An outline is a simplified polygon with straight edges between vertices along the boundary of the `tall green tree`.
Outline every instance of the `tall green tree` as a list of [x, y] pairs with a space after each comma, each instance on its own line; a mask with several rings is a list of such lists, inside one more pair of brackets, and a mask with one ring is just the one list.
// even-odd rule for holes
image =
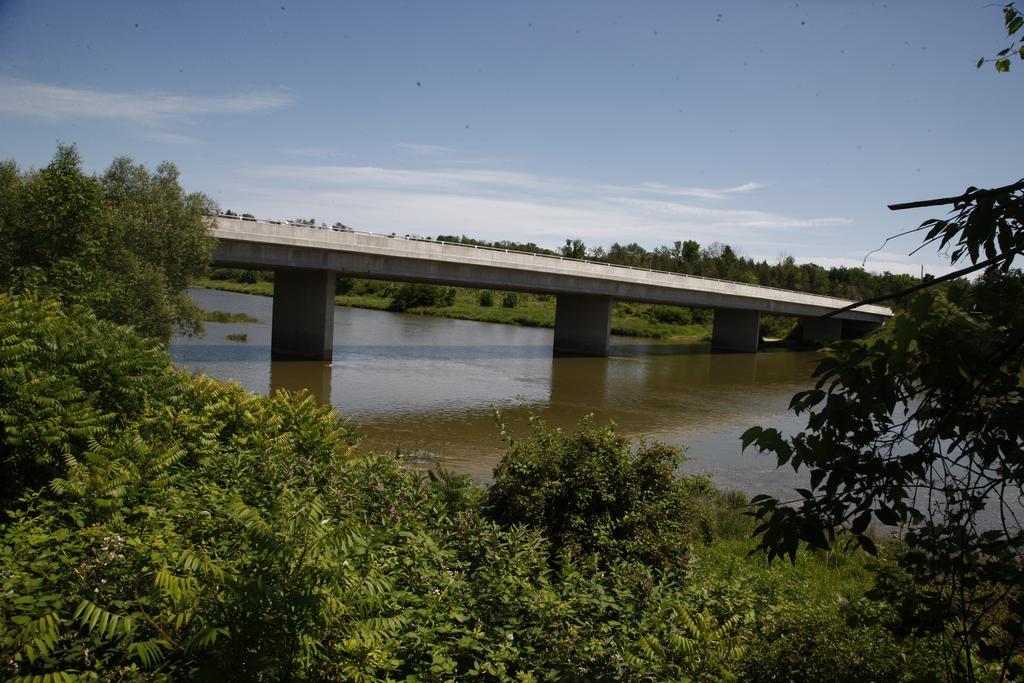
[[[866, 339], [839, 343], [817, 367], [815, 388], [795, 395], [791, 407], [809, 416], [806, 431], [786, 437], [777, 430], [754, 426], [743, 435], [743, 444], [774, 455], [780, 465], [807, 472], [810, 484], [789, 502], [762, 495], [751, 500], [759, 525], [754, 532], [769, 558], [788, 555], [794, 562], [801, 544], [826, 550], [846, 537], [875, 553], [871, 532], [873, 522], [898, 530], [901, 536], [900, 571], [884, 576], [875, 595], [899, 607], [903, 631], [934, 632], [945, 638], [948, 675], [952, 680], [1020, 680], [1024, 675], [1024, 435], [1024, 275], [1012, 265], [1024, 249], [1024, 180], [990, 191], [971, 188], [961, 195], [891, 207], [954, 206], [949, 217], [925, 221], [917, 230], [961, 269], [902, 291], [901, 295], [918, 294], [907, 311], [898, 313], [882, 331]], [[975, 286], [935, 287], [942, 282], [982, 271]], [[1006, 22], [1011, 36], [1021, 24]]]
[[94, 177], [82, 172], [80, 156], [74, 146], [60, 145], [52, 162], [40, 171], [20, 172], [12, 161], [0, 165], [0, 235], [10, 247], [0, 259], [0, 286], [8, 290], [36, 290], [69, 303], [85, 305], [103, 318], [136, 327], [144, 335], [167, 341], [175, 330], [192, 333], [201, 329], [198, 311], [186, 294], [187, 285], [205, 272], [213, 249], [205, 214], [215, 212], [214, 204], [201, 193], [186, 194], [179, 185], [177, 168], [165, 161], [154, 173], [126, 158], [116, 159], [102, 176]]

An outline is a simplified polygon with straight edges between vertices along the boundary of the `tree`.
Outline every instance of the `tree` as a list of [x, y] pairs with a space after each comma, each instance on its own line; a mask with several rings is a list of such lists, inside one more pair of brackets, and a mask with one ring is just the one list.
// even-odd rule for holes
[[201, 193], [185, 194], [178, 182], [177, 168], [165, 161], [154, 173], [124, 157], [115, 160], [101, 177], [91, 177], [81, 171], [81, 161], [74, 146], [60, 145], [52, 162], [40, 171], [20, 173], [13, 161], [0, 165], [0, 236], [10, 248], [0, 260], [0, 288], [16, 291], [39, 291], [68, 303], [84, 305], [103, 318], [136, 327], [144, 335], [167, 341], [176, 329], [190, 334], [201, 329], [199, 312], [187, 295], [187, 286], [206, 271], [213, 247], [205, 215], [217, 212], [215, 204]]
[[995, 57], [987, 59], [983, 57], [978, 60], [977, 67], [981, 68], [984, 63], [991, 61], [998, 72], [1006, 72], [1010, 70], [1012, 55], [1016, 55], [1024, 62], [1024, 44], [1018, 39], [1013, 38], [1024, 25], [1024, 16], [1014, 7], [1015, 3], [1009, 3], [1003, 7], [1003, 18], [1008, 37], [1012, 39], [1007, 47], [999, 51]]
[[[752, 445], [809, 474], [810, 486], [787, 504], [766, 495], [752, 498], [760, 546], [772, 558], [786, 554], [794, 561], [801, 543], [826, 550], [847, 536], [870, 552], [876, 551], [870, 532], [872, 521], [901, 530], [903, 544], [898, 573], [883, 577], [876, 593], [899, 607], [905, 629], [936, 631], [947, 637], [950, 678], [975, 681], [979, 675], [978, 657], [1012, 679], [1024, 675], [1021, 656], [1024, 643], [1024, 537], [1020, 522], [1024, 464], [1024, 276], [1011, 265], [1024, 250], [1024, 181], [992, 190], [970, 189], [960, 196], [893, 207], [954, 204], [951, 218], [925, 221], [917, 230], [927, 230], [925, 242], [950, 251], [951, 263], [970, 261], [969, 266], [902, 291], [900, 295], [919, 293], [906, 312], [899, 312], [878, 335], [837, 344], [815, 370], [816, 386], [793, 397], [795, 412], [808, 414], [807, 430], [786, 438], [778, 430], [753, 427], [743, 435], [743, 447]], [[980, 269], [985, 273], [974, 286], [936, 288], [937, 284]]]
[[[1024, 677], [1024, 460], [1024, 273], [1011, 267], [1024, 250], [1024, 184], [1023, 180], [988, 191], [970, 187], [962, 195], [889, 206], [893, 209], [953, 205], [949, 218], [928, 220], [910, 232], [927, 231], [923, 242], [949, 253], [951, 264], [970, 262], [957, 271], [865, 302], [918, 295], [876, 335], [838, 344], [816, 369], [816, 387], [793, 396], [793, 410], [808, 414], [807, 430], [786, 438], [778, 430], [753, 427], [742, 436], [744, 448], [752, 445], [809, 474], [810, 488], [797, 490], [798, 498], [785, 503], [765, 495], [752, 498], [759, 546], [772, 558], [787, 554], [794, 562], [801, 543], [827, 550], [845, 535], [870, 552], [877, 552], [869, 530], [873, 520], [901, 532], [898, 571], [883, 572], [873, 595], [897, 606], [904, 630], [944, 635], [949, 678], [972, 681], [989, 672], [1001, 680]], [[1003, 8], [1007, 34], [1013, 36], [1024, 22], [1011, 3]], [[974, 286], [952, 280], [983, 270]], [[998, 71], [1009, 71], [1009, 59], [995, 62]]]
[[686, 240], [682, 245], [682, 259], [687, 265], [692, 266], [698, 262], [700, 255], [700, 247], [699, 243], [693, 240]]
[[561, 254], [563, 257], [577, 259], [584, 259], [586, 256], [586, 246], [581, 240], [575, 239], [576, 240], [566, 239], [565, 244], [561, 249]]

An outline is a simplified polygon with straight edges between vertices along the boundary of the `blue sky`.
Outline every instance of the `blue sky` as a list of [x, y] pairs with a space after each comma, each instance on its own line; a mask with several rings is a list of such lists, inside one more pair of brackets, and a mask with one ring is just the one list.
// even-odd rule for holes
[[[152, 166], [165, 159], [177, 164], [186, 189], [207, 192], [224, 208], [270, 218], [312, 217], [372, 231], [418, 234], [461, 233], [484, 239], [513, 239], [555, 246], [572, 237], [593, 246], [635, 241], [649, 249], [678, 239], [730, 243], [746, 256], [774, 261], [784, 254], [826, 265], [856, 265], [885, 238], [937, 214], [934, 210], [892, 214], [885, 204], [957, 193], [968, 186], [998, 186], [1021, 178], [1020, 143], [1013, 130], [1022, 105], [1020, 74], [999, 75], [974, 63], [1006, 45], [999, 7], [984, 1], [896, 1], [551, 2], [476, 0], [469, 2], [193, 2], [185, 0], [110, 2], [0, 0], [0, 155], [29, 168], [46, 165], [59, 141], [77, 144], [89, 171], [99, 171], [120, 154]], [[871, 270], [945, 272], [943, 257], [929, 252], [907, 257], [917, 241], [907, 237], [867, 259]]]

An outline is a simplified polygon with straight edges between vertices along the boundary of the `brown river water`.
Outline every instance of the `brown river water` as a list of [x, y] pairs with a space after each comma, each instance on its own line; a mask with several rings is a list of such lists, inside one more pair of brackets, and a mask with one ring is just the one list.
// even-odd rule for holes
[[[400, 451], [417, 467], [439, 465], [486, 483], [505, 448], [493, 415], [496, 407], [514, 432], [524, 433], [531, 408], [551, 425], [570, 427], [590, 412], [600, 421], [614, 420], [623, 435], [685, 446], [687, 455], [686, 472], [711, 472], [718, 487], [785, 496], [804, 481], [788, 468], [776, 471], [774, 458], [741, 452], [740, 436], [749, 425], [774, 426], [788, 432], [798, 431], [805, 422], [786, 410], [792, 394], [808, 387], [819, 353], [775, 350], [755, 354], [711, 353], [707, 346], [613, 337], [609, 358], [552, 358], [552, 330], [436, 318], [339, 307], [335, 311], [334, 364], [270, 361], [271, 298], [197, 289], [191, 295], [203, 309], [250, 314], [260, 323], [207, 323], [204, 338], [174, 338], [170, 350], [177, 366], [240, 383], [252, 392], [306, 388], [362, 427], [366, 449]], [[228, 334], [247, 334], [245, 343], [226, 340]]]

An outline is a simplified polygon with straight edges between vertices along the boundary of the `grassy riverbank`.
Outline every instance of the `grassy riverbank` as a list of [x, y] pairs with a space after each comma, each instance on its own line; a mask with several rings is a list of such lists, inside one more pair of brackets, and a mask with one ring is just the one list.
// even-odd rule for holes
[[[451, 288], [455, 291], [452, 303], [445, 305], [413, 306], [401, 312], [436, 317], [536, 327], [553, 328], [555, 313], [555, 296], [516, 293], [514, 306], [503, 306], [504, 292], [492, 292], [492, 305], [481, 305], [481, 289]], [[702, 343], [710, 340], [711, 324], [706, 322], [665, 322], [665, 318], [678, 320], [685, 319], [686, 313], [666, 313], [661, 309], [683, 310], [672, 307], [618, 303], [613, 310], [612, 333], [616, 335], [674, 340], [683, 342]], [[372, 287], [353, 287], [348, 293], [335, 296], [335, 303], [340, 306], [378, 310], [393, 310], [393, 296], [388, 282]], [[268, 281], [238, 282], [233, 280], [204, 278], [196, 283], [198, 287], [264, 296], [273, 296], [273, 283]]]

